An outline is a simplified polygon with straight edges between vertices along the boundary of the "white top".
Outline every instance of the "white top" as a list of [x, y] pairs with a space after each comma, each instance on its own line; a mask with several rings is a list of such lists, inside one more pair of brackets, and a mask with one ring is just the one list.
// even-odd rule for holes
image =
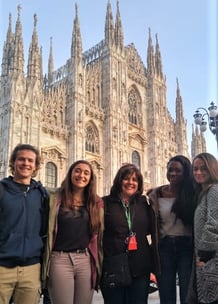
[[175, 200], [175, 198], [164, 198], [162, 197], [158, 199], [159, 205], [160, 219], [161, 217], [160, 224], [160, 234], [161, 238], [165, 237], [166, 236], [191, 236], [191, 228], [184, 226], [184, 225], [181, 219], [177, 218], [174, 212], [171, 212], [172, 206]]

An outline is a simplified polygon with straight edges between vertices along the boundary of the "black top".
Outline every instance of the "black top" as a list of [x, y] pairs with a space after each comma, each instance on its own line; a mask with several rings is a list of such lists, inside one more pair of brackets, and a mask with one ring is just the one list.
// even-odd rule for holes
[[60, 251], [69, 252], [73, 251], [77, 249], [82, 249], [87, 248], [90, 240], [90, 228], [89, 215], [87, 210], [85, 206], [78, 207], [74, 207], [74, 209], [64, 211], [61, 206], [58, 215], [58, 231], [53, 250], [56, 251]]

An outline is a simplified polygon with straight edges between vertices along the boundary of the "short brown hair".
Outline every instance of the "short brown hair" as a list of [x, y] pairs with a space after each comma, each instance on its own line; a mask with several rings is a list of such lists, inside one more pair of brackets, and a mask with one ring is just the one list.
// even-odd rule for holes
[[143, 177], [139, 169], [133, 164], [129, 163], [126, 163], [122, 165], [118, 171], [114, 179], [113, 184], [111, 188], [110, 194], [116, 196], [122, 193], [122, 180], [128, 176], [134, 174], [134, 172], [136, 176], [138, 181], [138, 187], [137, 192], [138, 194], [142, 194], [143, 192]]

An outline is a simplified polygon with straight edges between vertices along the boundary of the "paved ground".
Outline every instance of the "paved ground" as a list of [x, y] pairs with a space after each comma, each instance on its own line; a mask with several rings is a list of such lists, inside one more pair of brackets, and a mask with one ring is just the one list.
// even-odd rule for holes
[[[159, 301], [158, 292], [155, 292], [149, 295], [149, 299], [148, 303], [151, 304], [159, 304]], [[95, 293], [94, 296], [93, 300], [93, 304], [101, 304], [105, 303], [103, 301], [103, 299], [100, 292], [99, 293]]]
[[[158, 291], [154, 292], [150, 294], [149, 293], [148, 303], [151, 304], [160, 304], [158, 292], [156, 292]], [[99, 293], [95, 293], [94, 295], [93, 302], [91, 303], [96, 304], [104, 304], [103, 299], [100, 292]], [[179, 304], [180, 303], [178, 298], [180, 297], [177, 297], [177, 304]], [[177, 293], [178, 295], [178, 292]]]
[[[150, 293], [148, 303], [151, 304], [157, 304], [161, 303], [159, 301], [158, 292], [155, 292], [151, 294]], [[92, 304], [102, 304], [104, 303], [103, 300], [100, 290], [97, 294], [97, 292], [95, 292]], [[177, 303], [179, 303], [179, 300], [177, 300]], [[42, 304], [42, 301], [39, 303]]]
[[[93, 300], [93, 302], [91, 303], [96, 304], [102, 304], [104, 303], [103, 300], [101, 293], [102, 292], [95, 292]], [[151, 294], [149, 296], [149, 304], [159, 304], [158, 292], [155, 292]], [[42, 304], [42, 299], [40, 303], [41, 304]]]

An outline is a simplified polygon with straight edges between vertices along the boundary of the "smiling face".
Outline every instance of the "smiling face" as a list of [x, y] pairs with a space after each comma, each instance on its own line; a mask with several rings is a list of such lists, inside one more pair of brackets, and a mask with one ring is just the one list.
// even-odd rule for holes
[[204, 185], [209, 183], [210, 181], [210, 174], [205, 164], [204, 160], [200, 159], [201, 158], [196, 158], [193, 162], [193, 176], [196, 183]]
[[184, 172], [183, 165], [178, 161], [170, 161], [167, 167], [167, 178], [171, 186], [176, 186], [180, 184], [183, 181], [184, 177]]
[[36, 169], [36, 155], [33, 151], [29, 150], [21, 150], [17, 152], [16, 158], [14, 162], [14, 181], [25, 184], [30, 184], [31, 177], [32, 177]]
[[71, 181], [73, 185], [74, 188], [78, 188], [79, 189], [84, 188], [89, 184], [91, 177], [91, 170], [88, 164], [80, 163], [73, 168], [71, 175]]
[[124, 178], [121, 183], [121, 192], [122, 199], [128, 201], [131, 196], [135, 194], [138, 190], [138, 179], [135, 172], [125, 177]]

